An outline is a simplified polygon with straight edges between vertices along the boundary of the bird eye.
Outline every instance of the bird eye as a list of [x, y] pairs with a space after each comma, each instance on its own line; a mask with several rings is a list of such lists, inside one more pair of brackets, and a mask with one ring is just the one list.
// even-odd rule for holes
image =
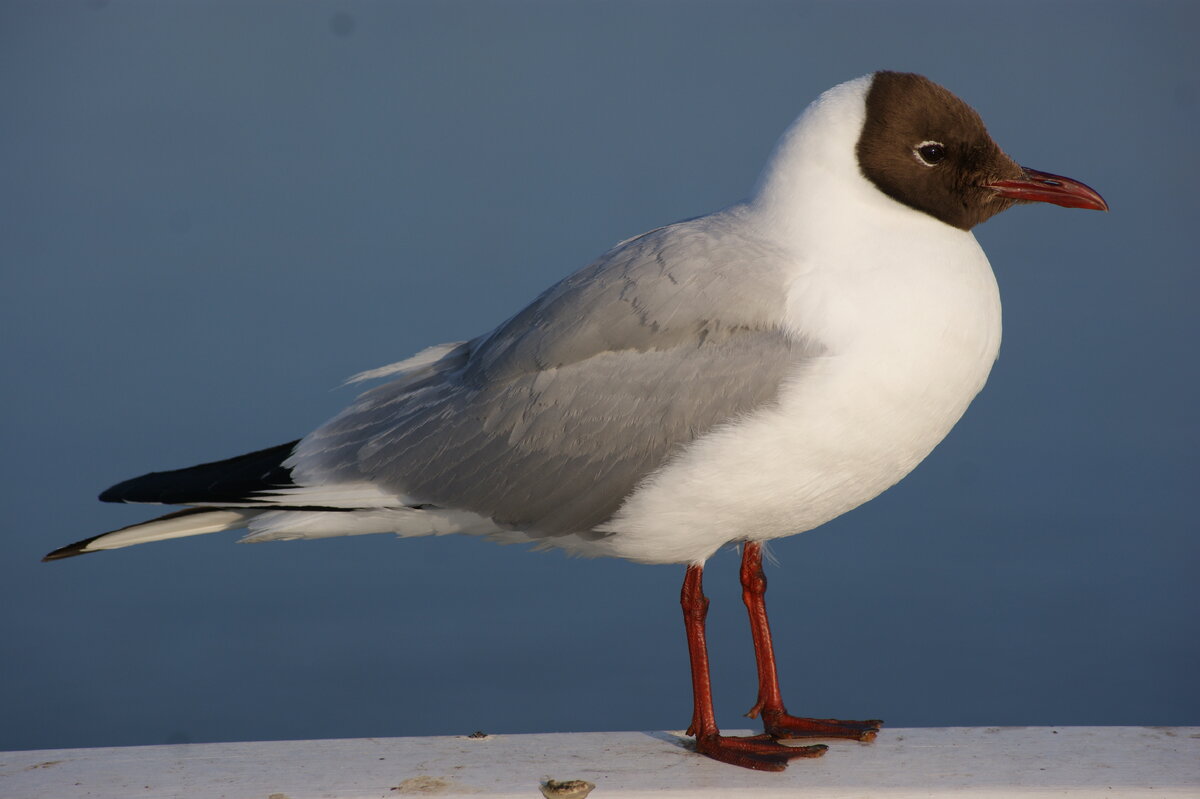
[[914, 153], [923, 164], [927, 166], [932, 166], [937, 164], [945, 159], [946, 154], [944, 145], [938, 142], [926, 141], [914, 148]]

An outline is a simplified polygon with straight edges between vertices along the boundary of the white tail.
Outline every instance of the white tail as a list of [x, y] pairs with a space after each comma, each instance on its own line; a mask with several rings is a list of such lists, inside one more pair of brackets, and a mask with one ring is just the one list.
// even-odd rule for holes
[[204, 534], [245, 527], [248, 521], [264, 511], [254, 509], [214, 509], [190, 508], [83, 540], [54, 551], [47, 555], [43, 560], [53, 560], [96, 551], [114, 549], [145, 543]]

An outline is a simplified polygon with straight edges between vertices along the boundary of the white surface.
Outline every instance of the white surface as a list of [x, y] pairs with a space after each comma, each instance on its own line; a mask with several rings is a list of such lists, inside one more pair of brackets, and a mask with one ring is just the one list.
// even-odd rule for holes
[[758, 773], [718, 763], [690, 753], [679, 734], [663, 732], [497, 735], [479, 739], [453, 737], [202, 744], [143, 747], [25, 751], [0, 754], [0, 797], [7, 799], [138, 799], [142, 797], [202, 797], [206, 799], [399, 799], [406, 796], [540, 797], [539, 782], [582, 778], [597, 785], [591, 797], [806, 797], [1022, 797], [1200, 797], [1200, 727], [1032, 727], [1028, 728], [936, 728], [884, 729], [874, 744], [833, 742], [825, 758], [795, 761], [785, 773]]

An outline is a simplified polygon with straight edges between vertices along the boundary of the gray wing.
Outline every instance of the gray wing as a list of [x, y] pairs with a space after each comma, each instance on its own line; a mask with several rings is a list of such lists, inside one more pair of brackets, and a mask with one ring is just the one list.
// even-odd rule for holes
[[622, 244], [585, 269], [560, 282], [490, 334], [458, 346], [435, 364], [363, 394], [349, 409], [302, 441], [294, 461], [300, 481], [371, 481], [412, 501], [477, 512], [504, 526], [543, 536], [587, 532], [610, 517], [639, 482], [682, 446], [720, 424], [773, 401], [784, 378], [821, 349], [816, 342], [796, 341], [780, 328], [784, 290], [775, 254], [728, 231], [718, 218], [708, 217], [656, 230]]

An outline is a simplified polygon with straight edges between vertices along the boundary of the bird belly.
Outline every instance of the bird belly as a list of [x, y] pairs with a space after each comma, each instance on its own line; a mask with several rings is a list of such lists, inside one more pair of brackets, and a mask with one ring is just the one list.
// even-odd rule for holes
[[605, 542], [610, 554], [644, 562], [701, 562], [729, 541], [774, 539], [812, 529], [877, 496], [909, 473], [947, 434], [985, 383], [999, 348], [1000, 310], [994, 279], [980, 251], [981, 268], [967, 271], [964, 281], [937, 282], [940, 295], [936, 302], [927, 302], [916, 288], [897, 282], [898, 297], [875, 291], [876, 308], [838, 287], [858, 315], [866, 308], [873, 325], [854, 325], [855, 335], [833, 345], [828, 354], [802, 363], [786, 383], [776, 403], [729, 422], [698, 439], [643, 482], [602, 529], [613, 534]]

